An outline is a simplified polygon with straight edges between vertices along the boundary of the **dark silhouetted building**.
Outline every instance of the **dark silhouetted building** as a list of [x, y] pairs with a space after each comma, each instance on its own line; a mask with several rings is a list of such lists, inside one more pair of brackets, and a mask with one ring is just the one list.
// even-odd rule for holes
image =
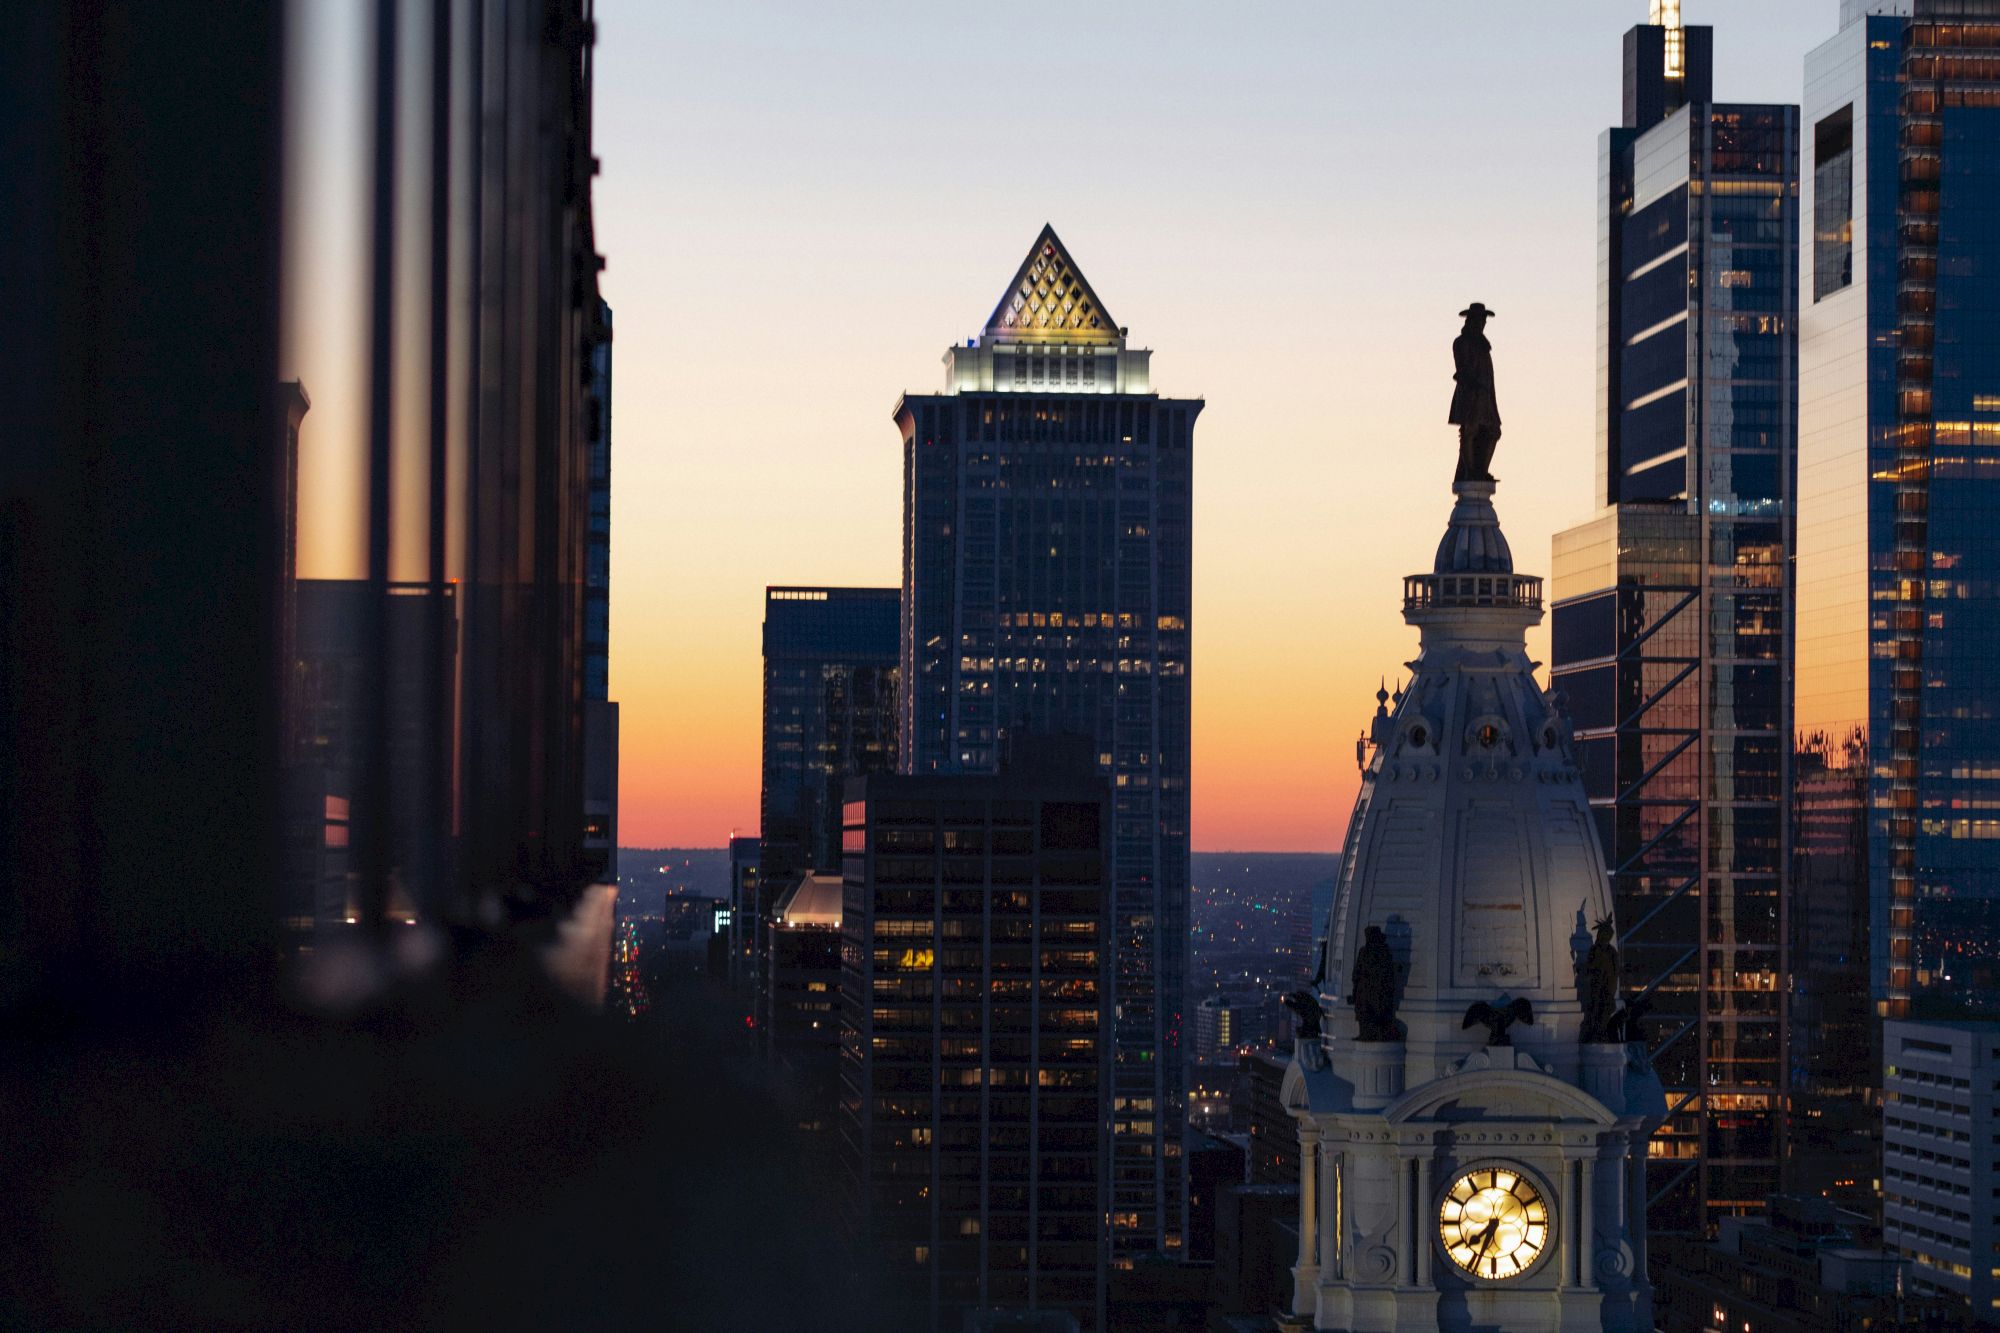
[[1554, 538], [1553, 686], [1564, 695], [1612, 879], [1625, 987], [1651, 996], [1655, 1062], [1674, 1112], [1649, 1156], [1652, 1231], [1703, 1230], [1720, 1214], [1757, 1209], [1779, 1186], [1787, 1089], [1786, 794], [1789, 774], [1790, 514], [1796, 432], [1798, 111], [1792, 106], [1715, 102], [1711, 86], [1711, 29], [1680, 26], [1674, 4], [1624, 38], [1624, 121], [1599, 138], [1597, 517]]
[[869, 776], [847, 785], [841, 942], [840, 1131], [857, 1220], [884, 1258], [889, 1301], [885, 1326], [951, 1328], [974, 1308], [1049, 1309], [1071, 1312], [1087, 1331], [1105, 1328], [1108, 1094], [1110, 797], [1085, 744], [1031, 754], [995, 775]]
[[767, 999], [766, 958], [772, 901], [806, 873], [836, 873], [840, 863], [840, 816], [843, 785], [849, 777], [895, 771], [897, 756], [897, 636], [900, 593], [893, 588], [769, 587], [766, 592], [763, 632], [764, 677], [759, 876], [763, 901], [752, 919], [752, 955], [758, 996]]
[[901, 764], [915, 775], [993, 772], [1013, 738], [1063, 734], [1091, 737], [1097, 767], [1113, 784], [1112, 859], [1115, 951], [1112, 1237], [1120, 1254], [1181, 1248], [1186, 1204], [1180, 1141], [1187, 1113], [1184, 1060], [1189, 898], [1189, 674], [1192, 436], [1201, 401], [1159, 398], [1151, 389], [1148, 351], [1132, 347], [1051, 228], [1043, 227], [978, 336], [946, 351], [944, 392], [904, 395], [894, 413], [904, 444]]
[[757, 977], [754, 950], [757, 938], [756, 923], [760, 913], [760, 838], [753, 836], [733, 836], [728, 840], [729, 862], [728, 918], [725, 923], [731, 935], [728, 981], [738, 991], [749, 992]]
[[1251, 1142], [1249, 1177], [1251, 1183], [1297, 1186], [1299, 1178], [1299, 1142], [1296, 1122], [1282, 1103], [1281, 1088], [1292, 1058], [1289, 1052], [1261, 1051], [1241, 1057], [1248, 1089], [1248, 1130]]
[[838, 1099], [839, 1003], [841, 972], [840, 938], [842, 881], [838, 874], [805, 874], [776, 898], [767, 925], [769, 946], [763, 1031], [767, 1051], [785, 1067], [798, 1089], [801, 1115], [815, 1126], [832, 1124]]
[[1241, 1146], [1204, 1134], [1189, 1134], [1186, 1154], [1189, 1184], [1189, 1229], [1185, 1257], [1187, 1262], [1197, 1264], [1212, 1263], [1216, 1257], [1216, 1229], [1221, 1193], [1227, 1189], [1245, 1183], [1247, 1155]]
[[584, 593], [584, 844], [598, 879], [608, 883], [617, 881], [619, 729], [617, 704], [609, 700], [609, 601], [612, 421], [612, 317], [609, 305], [600, 300], [597, 309], [603, 335], [590, 350], [586, 420], [589, 514]]
[[1669, 1241], [1657, 1312], [1662, 1333], [1708, 1333], [1748, 1329], [1755, 1333], [1941, 1333], [1968, 1327], [1961, 1304], [1907, 1292], [1898, 1272], [1909, 1267], [1893, 1254], [1864, 1243], [1865, 1220], [1836, 1210], [1821, 1200], [1778, 1195], [1769, 1201], [1766, 1218], [1723, 1217], [1718, 1242], [1704, 1244], [1685, 1238]]

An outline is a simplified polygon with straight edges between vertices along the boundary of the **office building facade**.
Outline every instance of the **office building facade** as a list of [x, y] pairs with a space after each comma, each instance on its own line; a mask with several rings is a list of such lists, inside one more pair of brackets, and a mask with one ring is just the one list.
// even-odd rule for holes
[[1713, 101], [1710, 29], [1679, 26], [1676, 5], [1655, 4], [1654, 21], [1625, 35], [1624, 123], [1600, 137], [1597, 517], [1554, 539], [1553, 686], [1564, 695], [1613, 882], [1626, 987], [1653, 1005], [1654, 1061], [1674, 1112], [1652, 1146], [1648, 1182], [1654, 1231], [1705, 1230], [1721, 1214], [1758, 1208], [1778, 1187], [1786, 1100], [1786, 860], [1790, 527], [1796, 403], [1797, 108]]
[[1186, 1194], [1179, 1144], [1187, 1111], [1184, 1048], [1189, 897], [1189, 672], [1192, 434], [1201, 401], [1161, 398], [1150, 388], [1149, 351], [1132, 347], [1051, 228], [1044, 227], [979, 335], [945, 352], [945, 392], [905, 396], [896, 408], [905, 461], [901, 732], [904, 770], [916, 774], [993, 772], [1017, 737], [1064, 734], [1090, 738], [1099, 769], [1113, 783], [1112, 862], [1115, 892], [1113, 1244], [1123, 1254], [1181, 1248]]
[[1814, 783], [1814, 846], [1800, 877], [1832, 925], [1857, 915], [1867, 922], [1866, 952], [1847, 956], [1830, 944], [1815, 1003], [1865, 994], [1868, 1010], [1835, 1007], [1836, 1040], [1805, 1054], [1804, 1077], [1836, 1095], [1854, 1080], [1858, 1052], [1880, 1055], [1879, 1020], [1993, 1014], [2000, 1001], [2000, 722], [1990, 714], [1992, 649], [2000, 624], [2000, 372], [2000, 6], [1989, 0], [1922, 0], [1866, 5], [1843, 3], [1841, 30], [1806, 57], [1802, 272], [1796, 767]]
[[897, 700], [899, 588], [769, 587], [767, 591], [762, 636], [764, 667], [760, 875], [771, 895], [788, 888], [802, 874], [817, 870], [835, 873], [840, 863], [840, 806], [844, 783], [848, 777], [896, 771], [898, 750]]
[[2000, 1023], [1992, 1020], [1888, 1021], [1884, 1024], [1882, 1201], [1883, 1246], [1906, 1262], [1906, 1287], [1920, 1297], [1942, 1297], [1964, 1306], [1970, 1316], [1989, 1325], [2000, 1321], [2000, 1220], [2000, 1145], [1992, 1131], [2000, 1090]]
[[732, 836], [729, 840], [729, 887], [726, 900], [727, 919], [717, 921], [728, 928], [730, 939], [726, 979], [732, 988], [745, 993], [749, 993], [757, 974], [755, 966], [756, 921], [760, 910], [760, 839], [755, 836]]
[[1103, 1126], [1109, 1117], [1111, 797], [1088, 752], [1079, 744], [1070, 756], [1039, 755], [994, 775], [874, 776], [852, 780], [847, 790], [841, 939], [840, 1136], [855, 1217], [882, 1255], [892, 1326], [953, 1328], [977, 1308], [1067, 1311], [1087, 1330], [1105, 1328], [1110, 1191]]
[[839, 1042], [841, 875], [806, 874], [776, 897], [767, 925], [769, 944], [763, 1031], [766, 1051], [783, 1067], [798, 1101], [801, 1123], [816, 1129], [832, 1125], [838, 1098], [837, 1061]]
[[770, 916], [775, 900], [812, 872], [836, 873], [840, 863], [840, 815], [844, 783], [850, 777], [895, 771], [897, 760], [898, 588], [767, 587], [762, 637], [764, 670], [758, 878], [761, 896], [749, 920], [753, 987], [759, 998], [759, 1022], [768, 1021]]

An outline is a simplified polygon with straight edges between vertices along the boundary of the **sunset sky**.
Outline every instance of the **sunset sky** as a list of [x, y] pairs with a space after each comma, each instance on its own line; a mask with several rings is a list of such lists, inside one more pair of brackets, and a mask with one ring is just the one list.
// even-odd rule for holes
[[[598, 0], [596, 217], [605, 295], [616, 311], [611, 693], [622, 704], [621, 840], [626, 846], [711, 845], [757, 828], [762, 590], [771, 583], [890, 585], [899, 580], [901, 447], [889, 414], [901, 391], [939, 388], [943, 349], [978, 330], [1044, 222], [1053, 224], [1111, 313], [1153, 357], [1155, 388], [1208, 401], [1195, 437], [1194, 844], [1198, 850], [1335, 850], [1357, 785], [1353, 739], [1417, 642], [1400, 618], [1400, 576], [1427, 567], [1448, 511], [1456, 434], [1445, 422], [1457, 310], [1474, 298], [1489, 304], [1501, 413], [1497, 504], [1520, 569], [1547, 573], [1550, 534], [1591, 514], [1596, 138], [1618, 115], [1622, 31], [1648, 17], [1644, 0], [1485, 5], [1449, 2], [1024, 6], [699, 4]], [[1835, 32], [1837, 0], [1684, 1], [1685, 22], [1714, 23], [1718, 98], [1797, 102], [1805, 51]], [[325, 461], [345, 427], [317, 390], [308, 432]], [[306, 531], [301, 573], [320, 572]]]

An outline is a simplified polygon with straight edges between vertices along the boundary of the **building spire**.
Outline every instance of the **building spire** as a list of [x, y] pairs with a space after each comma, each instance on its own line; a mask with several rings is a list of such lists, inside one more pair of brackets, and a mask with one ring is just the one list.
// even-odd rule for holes
[[1050, 225], [1045, 224], [989, 319], [984, 332], [988, 339], [1110, 344], [1118, 341], [1118, 327]]

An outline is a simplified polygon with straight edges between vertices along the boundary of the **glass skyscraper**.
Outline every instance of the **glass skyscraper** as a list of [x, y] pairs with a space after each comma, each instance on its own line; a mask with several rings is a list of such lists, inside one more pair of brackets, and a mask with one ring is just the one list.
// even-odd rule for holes
[[1089, 738], [1099, 769], [1113, 782], [1114, 994], [1112, 1241], [1117, 1254], [1182, 1249], [1186, 1193], [1180, 1151], [1187, 1103], [1182, 1053], [1189, 912], [1189, 662], [1192, 434], [1202, 401], [1159, 398], [1149, 386], [1149, 351], [1133, 348], [1050, 227], [1038, 235], [979, 335], [945, 352], [945, 392], [905, 396], [896, 409], [905, 458], [901, 732], [905, 770], [917, 774], [997, 772], [1014, 737], [1065, 734]]
[[1555, 537], [1552, 682], [1566, 697], [1612, 877], [1626, 985], [1653, 1005], [1654, 1063], [1668, 1089], [1672, 1116], [1651, 1143], [1649, 1181], [1654, 1231], [1701, 1231], [1722, 1214], [1758, 1209], [1778, 1189], [1786, 1102], [1786, 831], [1788, 578], [1796, 400], [1797, 108], [1713, 101], [1710, 28], [1679, 26], [1673, 5], [1656, 5], [1655, 22], [1631, 29], [1624, 41], [1624, 123], [1600, 137], [1597, 518]]
[[[1993, 709], [1994, 656], [2000, 648], [2000, 253], [2000, 3], [1990, 0], [1906, 0], [1894, 5], [1844, 0], [1840, 32], [1806, 57], [1804, 210], [1810, 230], [1802, 252], [1797, 644], [1798, 880], [1813, 970], [1801, 978], [1800, 1004], [1820, 1035], [1796, 1053], [1810, 1114], [1833, 1117], [1857, 1089], [1880, 1088], [1879, 1019], [1991, 1014], [2000, 1006], [2000, 717]], [[1846, 1174], [1872, 1174], [1873, 1151], [1856, 1150]]]

